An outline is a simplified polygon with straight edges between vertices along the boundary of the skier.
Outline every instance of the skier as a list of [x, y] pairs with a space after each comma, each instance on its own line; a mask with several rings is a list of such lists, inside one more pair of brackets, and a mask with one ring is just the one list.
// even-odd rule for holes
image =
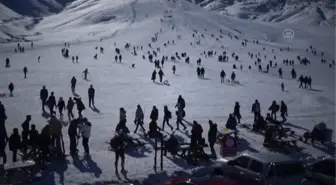
[[30, 123], [31, 119], [31, 115], [27, 115], [26, 118], [26, 120], [21, 124], [22, 130], [22, 135], [21, 133], [22, 139], [22, 150], [25, 155], [27, 152], [27, 150], [29, 142], [28, 138], [29, 134]]
[[164, 75], [163, 71], [160, 69], [158, 73], [159, 74], [160, 82], [161, 83], [162, 83], [162, 79]]
[[71, 88], [72, 92], [75, 92], [76, 83], [77, 81], [75, 77], [73, 76], [70, 83], [71, 83]]
[[155, 69], [152, 73], [151, 81], [152, 80], [154, 83], [155, 81], [157, 72], [156, 71]]
[[85, 153], [85, 155], [89, 155], [90, 154], [89, 149], [89, 141], [91, 130], [91, 125], [92, 125], [85, 117], [84, 119], [84, 123], [82, 127], [81, 125], [80, 132], [82, 136], [82, 143]]
[[89, 73], [87, 68], [83, 71], [84, 75], [84, 80], [87, 80], [87, 77], [88, 73]]
[[173, 118], [172, 117], [172, 115], [170, 111], [169, 111], [167, 106], [165, 104], [164, 109], [164, 116], [162, 126], [162, 130], [164, 130], [165, 124], [166, 122], [167, 124], [170, 128], [172, 131], [173, 129], [173, 128], [169, 123], [169, 119]]
[[271, 112], [271, 116], [272, 116], [275, 121], [276, 119], [276, 114], [279, 110], [279, 105], [275, 103], [277, 102], [275, 101], [273, 101], [271, 107], [270, 105], [269, 109]]
[[240, 111], [240, 107], [239, 102], [236, 102], [234, 108], [234, 113], [233, 114], [236, 119], [237, 119], [239, 125], [240, 123], [241, 116]]
[[156, 106], [153, 106], [153, 108], [151, 112], [150, 117], [151, 120], [156, 122], [158, 119], [159, 113], [158, 112], [158, 108], [157, 110]]
[[74, 106], [74, 102], [71, 97], [69, 97], [66, 108], [67, 109], [67, 113], [69, 121], [74, 118], [73, 111], [72, 111]]
[[5, 63], [5, 67], [8, 68], [10, 67], [10, 59], [8, 58], [6, 58]]
[[144, 121], [143, 123], [144, 118], [144, 114], [142, 109], [140, 105], [137, 105], [137, 109], [136, 110], [134, 124], [135, 122], [136, 127], [134, 131], [134, 133], [136, 133], [138, 129], [139, 125], [144, 133], [145, 132], [145, 128], [143, 127]]
[[63, 109], [65, 109], [65, 103], [62, 97], [60, 97], [57, 105], [55, 106], [58, 108], [61, 120], [62, 118], [63, 120]]
[[222, 70], [220, 74], [221, 79], [221, 83], [225, 83], [225, 77], [226, 75], [224, 70]]
[[202, 78], [204, 78], [205, 73], [205, 69], [202, 67], [200, 71], [201, 77]]
[[82, 111], [85, 110], [85, 106], [80, 97], [76, 98], [76, 96], [74, 99], [77, 105], [78, 115], [81, 119], [82, 117]]
[[15, 129], [14, 127], [13, 132], [9, 138], [9, 150], [12, 151], [13, 155], [12, 153], [12, 159], [13, 163], [16, 162], [17, 162], [17, 152], [21, 147], [20, 148], [21, 144], [21, 139], [19, 133], [19, 131], [16, 127]]
[[70, 121], [68, 132], [70, 143], [70, 154], [73, 156], [77, 156], [77, 141], [79, 137], [78, 130], [80, 123], [81, 122], [79, 118], [77, 118]]
[[23, 70], [24, 74], [24, 78], [26, 79], [27, 78], [27, 74], [28, 70], [26, 66], [25, 66]]
[[10, 96], [14, 96], [13, 95], [14, 86], [12, 82], [11, 81], [8, 87], [8, 88], [10, 92]]
[[51, 94], [48, 99], [47, 102], [48, 107], [50, 111], [50, 116], [51, 116], [55, 113], [57, 112], [53, 111], [55, 105], [56, 107], [56, 100], [54, 96], [54, 92], [51, 92]]
[[261, 114], [260, 111], [261, 113], [260, 105], [258, 101], [259, 100], [255, 100], [255, 102], [252, 106], [251, 114], [252, 113], [254, 113], [254, 122], [255, 122], [260, 118]]
[[287, 105], [283, 102], [285, 101], [281, 101], [280, 110], [281, 115], [282, 119], [282, 122], [285, 123], [287, 119], [286, 120], [286, 116], [288, 116], [288, 112]]
[[175, 64], [174, 66], [173, 64], [172, 71], [173, 69], [173, 74], [175, 74], [176, 68]]
[[95, 107], [94, 103], [95, 89], [94, 90], [93, 85], [90, 85], [90, 88], [88, 90], [89, 103], [89, 107], [91, 107], [91, 103], [93, 107]]

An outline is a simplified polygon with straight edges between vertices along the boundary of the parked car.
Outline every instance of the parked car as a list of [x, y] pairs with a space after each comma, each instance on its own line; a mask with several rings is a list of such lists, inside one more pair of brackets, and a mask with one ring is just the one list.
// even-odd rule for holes
[[216, 176], [212, 176], [210, 177], [192, 178], [184, 178], [172, 179], [159, 184], [160, 185], [241, 185], [234, 180], [226, 178], [228, 177]]
[[306, 167], [305, 179], [303, 180], [301, 184], [304, 185], [334, 185], [336, 184], [335, 171], [336, 161], [335, 157], [326, 157], [311, 164]]
[[304, 177], [305, 170], [305, 166], [303, 162], [299, 160], [293, 159], [288, 156], [276, 153], [266, 152], [268, 153], [245, 153], [238, 156], [230, 160], [222, 159], [217, 160], [214, 166], [213, 174], [226, 176], [232, 179], [237, 180], [238, 183], [249, 185], [296, 185], [300, 184]]

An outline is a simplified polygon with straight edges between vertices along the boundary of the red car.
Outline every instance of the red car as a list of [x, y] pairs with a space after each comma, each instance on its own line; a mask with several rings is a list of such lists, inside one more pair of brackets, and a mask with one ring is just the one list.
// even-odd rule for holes
[[240, 185], [234, 180], [233, 180], [223, 177], [218, 176], [214, 176], [212, 177], [193, 178], [186, 178], [172, 179], [159, 184], [157, 185]]

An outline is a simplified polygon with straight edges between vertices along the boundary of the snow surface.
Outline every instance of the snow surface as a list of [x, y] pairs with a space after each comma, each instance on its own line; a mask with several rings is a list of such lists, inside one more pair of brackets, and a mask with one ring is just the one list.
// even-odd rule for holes
[[[53, 165], [44, 179], [39, 184], [98, 184], [111, 184], [118, 180], [114, 171], [114, 153], [108, 150], [107, 142], [114, 134], [114, 130], [119, 119], [119, 107], [127, 109], [128, 127], [134, 131], [133, 121], [137, 103], [142, 106], [146, 114], [145, 123], [148, 128], [149, 114], [154, 104], [159, 110], [159, 125], [163, 116], [163, 106], [167, 105], [171, 111], [175, 112], [174, 108], [178, 95], [182, 95], [186, 102], [186, 121], [191, 122], [196, 119], [204, 127], [204, 137], [207, 137], [209, 118], [219, 125], [219, 129], [223, 129], [236, 100], [241, 104], [242, 123], [252, 123], [254, 117], [250, 112], [252, 103], [258, 98], [264, 115], [273, 100], [286, 102], [289, 110], [288, 122], [294, 125], [293, 129], [300, 133], [312, 128], [317, 122], [324, 121], [330, 129], [335, 129], [335, 67], [329, 69], [328, 65], [335, 57], [335, 28], [329, 27], [303, 26], [299, 24], [278, 24], [262, 23], [222, 16], [206, 10], [184, 0], [171, 1], [153, 0], [77, 0], [65, 7], [62, 12], [45, 17], [28, 31], [19, 27], [34, 19], [23, 17], [25, 23], [10, 22], [19, 32], [26, 33], [23, 37], [28, 41], [34, 41], [35, 49], [30, 49], [30, 43], [23, 43], [26, 49], [26, 53], [14, 54], [13, 50], [17, 43], [3, 43], [0, 47], [0, 55], [4, 62], [6, 57], [11, 58], [11, 68], [0, 67], [0, 92], [7, 92], [9, 81], [15, 84], [14, 97], [0, 97], [1, 102], [5, 105], [8, 119], [6, 123], [8, 134], [15, 127], [19, 128], [27, 114], [32, 114], [32, 124], [36, 124], [38, 131], [44, 126], [47, 120], [41, 116], [41, 103], [39, 99], [39, 92], [42, 86], [46, 85], [49, 91], [54, 91], [57, 100], [61, 95], [65, 100], [72, 95], [69, 83], [73, 75], [78, 79], [76, 91], [82, 98], [87, 107], [84, 114], [93, 124], [90, 142], [92, 161], [84, 161], [84, 166], [68, 157], [66, 164], [61, 163]], [[127, 167], [129, 179], [163, 179], [172, 174], [191, 173], [194, 167], [187, 165], [181, 160], [164, 158], [164, 174], [153, 175], [153, 162], [154, 150], [149, 144], [144, 151], [127, 155]], [[170, 86], [153, 83], [150, 79], [154, 66], [146, 60], [142, 60], [142, 55], [147, 53], [150, 40], [160, 29], [157, 42], [152, 44], [153, 48], [160, 47], [161, 51], [158, 57], [171, 56], [176, 52], [186, 52], [192, 63], [187, 65], [184, 61], [166, 62], [163, 70]], [[275, 48], [276, 61], [283, 70], [284, 78], [279, 80], [277, 69], [271, 69], [269, 74], [259, 73], [252, 60], [248, 57], [247, 52], [261, 53], [267, 55], [267, 60], [263, 62], [264, 68], [268, 60], [273, 60], [272, 48]], [[240, 135], [246, 142], [239, 147], [240, 152], [247, 151], [254, 152], [267, 151], [262, 145], [262, 137], [240, 128]], [[299, 89], [297, 81], [290, 78], [291, 67], [282, 66], [282, 59], [294, 59], [297, 73], [311, 76], [313, 80], [313, 90]], [[239, 55], [239, 62], [231, 60], [227, 63], [217, 63], [217, 57], [205, 58], [199, 54], [205, 50], [214, 50], [220, 53], [225, 50], [230, 54], [234, 52]], [[241, 85], [220, 84], [219, 72], [223, 69], [230, 76], [234, 62], [238, 66], [243, 63], [244, 70], [234, 70]], [[335, 153], [300, 143], [305, 149], [303, 153], [296, 153], [292, 155], [302, 158], [322, 156]], [[64, 42], [71, 42], [70, 55], [79, 55], [79, 64], [75, 64], [61, 56], [61, 50]], [[100, 110], [95, 112], [88, 107], [87, 90], [92, 83], [96, 90], [96, 107]], [[126, 42], [130, 42], [132, 46], [143, 45], [145, 50], [138, 52], [138, 57], [123, 49]], [[311, 45], [317, 48], [318, 53], [323, 52], [328, 64], [320, 64], [321, 56], [315, 56], [304, 51]], [[240, 39], [259, 40], [260, 46], [249, 42], [247, 47], [241, 47], [241, 41], [231, 40], [228, 35], [237, 35]], [[196, 75], [196, 61], [201, 57], [206, 79], [198, 79]], [[114, 43], [120, 48], [123, 56], [123, 64], [114, 63], [115, 50]], [[282, 35], [286, 28], [295, 30], [295, 38], [291, 41], [285, 40]], [[305, 56], [313, 62], [307, 66], [298, 65], [297, 55]], [[196, 39], [191, 36], [194, 29], [205, 35], [205, 39], [200, 37], [201, 45], [196, 45]], [[83, 81], [82, 72], [87, 67], [89, 71], [89, 81]], [[100, 54], [95, 49], [96, 45], [105, 47], [105, 54]], [[165, 10], [171, 10], [173, 17], [169, 19], [163, 17]], [[28, 79], [24, 79], [22, 71], [24, 66], [28, 66]], [[177, 132], [181, 139], [189, 142], [188, 134]], [[68, 151], [67, 127], [63, 131], [66, 148]], [[162, 44], [175, 39], [175, 45], [170, 44], [166, 49]], [[286, 48], [291, 46], [291, 51], [280, 52], [278, 48]], [[283, 81], [288, 92], [282, 92], [280, 86]], [[177, 75], [173, 75], [171, 69], [174, 64], [177, 68]], [[216, 41], [220, 34], [219, 29], [223, 30], [223, 39]], [[37, 62], [37, 57], [41, 55], [41, 63]], [[174, 115], [171, 121], [174, 125], [176, 119]], [[92, 58], [98, 53], [98, 61]], [[252, 65], [252, 70], [248, 70], [248, 65]], [[211, 38], [211, 34], [215, 34], [215, 38]], [[269, 41], [263, 41], [266, 36]], [[264, 46], [267, 51], [261, 51]], [[134, 62], [135, 68], [130, 67]], [[219, 49], [223, 45], [225, 49]]]

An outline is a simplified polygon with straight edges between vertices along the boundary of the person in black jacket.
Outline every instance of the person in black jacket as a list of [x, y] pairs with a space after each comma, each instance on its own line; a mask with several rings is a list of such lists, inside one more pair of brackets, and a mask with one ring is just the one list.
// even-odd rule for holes
[[115, 154], [115, 173], [118, 174], [118, 166], [119, 158], [121, 158], [121, 172], [124, 173], [126, 172], [124, 165], [125, 163], [125, 156], [126, 142], [125, 135], [123, 131], [124, 130], [120, 130], [120, 132], [111, 139], [110, 144], [112, 149], [114, 150]]
[[239, 102], [236, 102], [234, 108], [234, 113], [233, 114], [236, 119], [237, 119], [239, 125], [240, 123], [241, 116], [240, 111], [240, 107]]
[[155, 69], [152, 73], [152, 75], [151, 79], [154, 83], [156, 79], [156, 75], [157, 73]]
[[230, 114], [226, 124], [226, 127], [227, 129], [236, 130], [237, 122], [234, 116], [232, 115], [234, 114]]
[[46, 104], [46, 101], [48, 97], [48, 91], [44, 85], [43, 87], [40, 91], [40, 98], [42, 102], [42, 109], [45, 113], [45, 109], [44, 108]]
[[89, 107], [91, 107], [91, 103], [93, 107], [95, 107], [94, 103], [95, 89], [94, 90], [93, 85], [90, 85], [90, 88], [88, 90], [89, 103]]
[[[0, 157], [4, 158], [3, 159], [3, 163], [4, 165], [7, 161], [7, 158], [5, 150], [8, 139], [8, 135], [7, 134], [5, 124], [3, 119], [3, 122], [0, 123]], [[0, 101], [0, 110], [2, 105]], [[2, 114], [1, 111], [0, 114]]]
[[271, 107], [270, 105], [269, 109], [271, 112], [271, 116], [275, 121], [276, 119], [276, 114], [279, 110], [279, 105], [275, 103], [277, 102], [275, 101], [273, 101]]
[[179, 109], [180, 108], [183, 110], [185, 107], [185, 100], [181, 97], [183, 96], [179, 95], [176, 106], [174, 107]]
[[284, 122], [286, 122], [287, 118], [286, 120], [286, 116], [288, 116], [288, 114], [287, 105], [282, 101], [281, 100], [280, 111], [283, 123]]
[[37, 149], [38, 148], [40, 139], [38, 131], [37, 132], [35, 124], [32, 124], [31, 127], [29, 134], [29, 139], [31, 147], [32, 147], [31, 150], [32, 153], [35, 154]]
[[218, 130], [217, 128], [217, 124], [212, 122], [213, 121], [209, 120], [209, 124], [208, 139], [209, 145], [211, 149], [211, 153], [214, 154], [215, 154], [214, 145], [217, 139], [217, 134]]
[[21, 141], [18, 129], [16, 128], [13, 129], [13, 134], [10, 136], [9, 141], [9, 147], [10, 151], [14, 152], [13, 153], [13, 157], [12, 155], [13, 159], [12, 157], [13, 162], [16, 162], [17, 160], [17, 151], [20, 149]]
[[61, 120], [63, 117], [63, 109], [65, 109], [65, 103], [62, 97], [60, 97], [58, 103], [56, 107], [58, 108]]
[[54, 94], [54, 92], [51, 92], [51, 94], [48, 99], [47, 102], [48, 107], [49, 107], [50, 112], [50, 116], [51, 116], [57, 112], [54, 111], [54, 107], [56, 107], [56, 100]]
[[22, 126], [21, 124], [23, 130], [22, 133], [22, 145], [23, 153], [26, 154], [27, 152], [27, 150], [29, 142], [28, 138], [29, 136], [29, 132], [31, 117], [31, 115], [27, 115], [26, 118], [26, 119], [22, 124]]
[[11, 81], [8, 87], [8, 88], [10, 92], [10, 96], [13, 96], [14, 85]]
[[169, 111], [167, 106], [165, 104], [164, 109], [164, 116], [162, 126], [162, 130], [164, 130], [165, 124], [166, 122], [167, 124], [170, 128], [172, 131], [173, 129], [173, 128], [169, 123], [169, 119], [173, 118], [172, 117], [172, 115], [170, 111]]
[[69, 121], [74, 118], [73, 111], [72, 112], [75, 103], [74, 102], [70, 96], [67, 103], [67, 108], [66, 106], [67, 110], [68, 116]]
[[0, 100], [0, 126], [3, 125], [5, 125], [5, 120], [7, 119], [5, 107], [4, 106], [1, 102]]
[[75, 101], [77, 105], [78, 114], [81, 119], [82, 117], [82, 111], [85, 110], [85, 106], [82, 101], [80, 97], [78, 98], [74, 98]]
[[27, 78], [27, 74], [28, 70], [26, 66], [23, 68], [24, 76], [25, 80]]
[[70, 82], [71, 84], [71, 88], [72, 92], [75, 92], [76, 85], [77, 81], [75, 77], [73, 76]]
[[161, 68], [158, 73], [159, 77], [160, 83], [162, 83], [162, 81], [164, 74]]
[[153, 106], [153, 108], [151, 112], [150, 117], [151, 120], [156, 122], [158, 119], [159, 113], [158, 112], [158, 108], [157, 110], [156, 106]]
[[48, 124], [46, 124], [43, 128], [41, 132], [40, 139], [40, 148], [42, 152], [42, 160], [46, 161], [47, 160], [49, 155], [50, 155], [50, 149], [49, 147], [51, 142], [50, 125]]
[[77, 156], [77, 151], [78, 153], [77, 146], [77, 140], [79, 137], [78, 130], [79, 126], [81, 123], [80, 119], [76, 118], [71, 121], [69, 125], [68, 132], [70, 143], [70, 154], [73, 156]]

